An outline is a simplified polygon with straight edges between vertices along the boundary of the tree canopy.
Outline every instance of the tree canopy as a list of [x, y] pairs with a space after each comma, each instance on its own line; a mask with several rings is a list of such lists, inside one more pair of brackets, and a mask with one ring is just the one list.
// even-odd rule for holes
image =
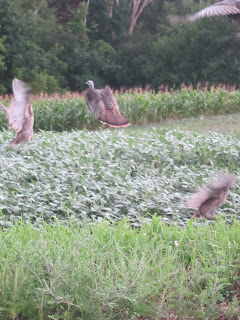
[[195, 86], [200, 82], [234, 84], [239, 85], [240, 71], [239, 65], [240, 39], [236, 35], [238, 27], [236, 23], [229, 23], [227, 16], [207, 18], [175, 28], [170, 27], [167, 17], [170, 14], [187, 14], [192, 13], [215, 2], [198, 0], [173, 0], [169, 1], [157, 0], [71, 0], [67, 1], [57, 0], [0, 0], [0, 92], [11, 92], [11, 83], [14, 76], [28, 82], [35, 93], [43, 91], [48, 93], [67, 90], [77, 91], [86, 89], [85, 82], [90, 79], [94, 81], [97, 87], [107, 84], [114, 88], [139, 86], [143, 87], [149, 84], [153, 88], [157, 90], [161, 84], [178, 87], [183, 83]]

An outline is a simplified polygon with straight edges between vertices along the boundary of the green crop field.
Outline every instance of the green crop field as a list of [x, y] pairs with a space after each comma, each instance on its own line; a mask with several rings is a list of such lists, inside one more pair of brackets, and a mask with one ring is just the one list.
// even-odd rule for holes
[[[175, 118], [177, 107], [172, 112], [170, 106], [165, 117], [160, 106], [154, 117], [151, 113], [156, 106], [150, 102], [158, 97], [150, 96], [149, 107], [136, 114], [139, 104], [122, 110], [129, 116], [132, 123], [143, 124], [122, 129], [106, 129], [85, 112], [84, 99], [79, 110], [74, 97], [72, 110], [68, 101], [35, 101], [36, 132], [33, 141], [23, 146], [9, 147], [8, 143], [15, 134], [5, 128], [6, 120], [1, 113], [2, 128], [0, 134], [0, 320], [48, 320], [108, 320], [219, 319], [234, 319], [240, 314], [239, 297], [239, 267], [240, 189], [238, 181], [231, 189], [226, 202], [217, 212], [218, 221], [190, 220], [194, 210], [184, 208], [184, 200], [201, 185], [219, 172], [230, 172], [239, 176], [240, 131], [239, 127], [240, 115], [231, 111], [239, 111], [236, 100], [238, 93], [223, 92], [222, 109], [204, 111], [195, 104], [190, 113], [189, 108], [192, 99], [204, 95], [203, 101], [215, 97], [209, 93], [180, 91], [179, 96], [167, 93], [161, 94], [163, 99], [174, 99], [172, 106], [186, 94], [186, 107], [176, 116], [177, 120], [170, 120], [172, 114]], [[129, 94], [120, 98], [136, 100], [137, 94]], [[162, 121], [152, 124], [148, 121]], [[223, 115], [213, 116], [216, 112]], [[143, 102], [147, 95], [141, 97]]]
[[[240, 90], [232, 91], [228, 91], [222, 88], [214, 88], [210, 91], [204, 90], [195, 90], [184, 88], [179, 91], [161, 92], [156, 94], [149, 92], [144, 92], [140, 93], [134, 91], [126, 93], [116, 93], [116, 98], [118, 102], [121, 113], [134, 125], [138, 125], [147, 124], [151, 122], [159, 122], [165, 119], [177, 119], [195, 117], [202, 115], [230, 114], [240, 112]], [[73, 96], [66, 95], [62, 97], [55, 96], [51, 97], [34, 97], [33, 103], [35, 118], [35, 131], [44, 130], [64, 131], [86, 129], [94, 130], [102, 126], [101, 124], [93, 119], [92, 115], [87, 113], [85, 109], [86, 103], [83, 95], [77, 94]], [[0, 130], [7, 127], [6, 115], [0, 111]], [[8, 105], [9, 99], [4, 102]]]
[[[34, 141], [22, 147], [10, 148], [7, 143], [10, 139], [11, 132], [4, 131], [0, 135], [0, 184], [1, 190], [0, 209], [2, 213], [1, 223], [14, 220], [17, 216], [23, 216], [24, 220], [29, 219], [33, 222], [43, 217], [46, 221], [50, 221], [53, 215], [63, 219], [71, 217], [77, 221], [90, 218], [96, 221], [104, 219], [112, 220], [127, 217], [131, 218], [138, 224], [143, 217], [150, 217], [154, 214], [161, 215], [166, 222], [173, 221], [183, 226], [194, 211], [184, 208], [182, 201], [201, 184], [208, 181], [215, 173], [228, 171], [238, 174], [240, 142], [238, 135], [225, 135], [218, 133], [194, 133], [175, 130], [165, 130], [147, 127], [122, 130], [79, 131], [62, 133], [44, 132], [35, 134]], [[238, 212], [240, 207], [239, 186], [237, 185], [232, 190], [227, 202], [218, 212], [226, 214], [227, 218], [238, 218]]]

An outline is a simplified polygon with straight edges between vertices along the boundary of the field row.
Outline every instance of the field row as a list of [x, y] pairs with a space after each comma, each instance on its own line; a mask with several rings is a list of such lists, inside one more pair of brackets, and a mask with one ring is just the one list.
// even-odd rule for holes
[[[191, 216], [194, 210], [184, 208], [183, 200], [196, 190], [197, 186], [208, 181], [217, 172], [230, 172], [238, 174], [240, 165], [239, 161], [240, 141], [238, 135], [225, 135], [216, 133], [200, 134], [175, 130], [169, 131], [151, 128], [134, 128], [125, 130], [102, 130], [94, 132], [87, 132], [83, 131], [67, 133], [44, 132], [36, 134], [34, 140], [29, 144], [18, 148], [11, 148], [6, 145], [10, 139], [11, 132], [5, 131], [0, 134], [0, 209], [2, 213], [1, 223], [7, 225], [19, 216], [23, 217], [24, 221], [29, 220], [36, 223], [42, 217], [47, 221], [51, 221], [53, 216], [63, 219], [70, 216], [74, 220], [93, 219], [97, 221], [104, 219], [111, 221], [125, 217], [132, 218], [138, 226], [143, 217], [150, 217], [154, 214], [162, 216], [164, 221], [173, 221], [183, 226]], [[240, 209], [239, 186], [238, 183], [231, 191], [226, 203], [217, 213], [226, 213], [226, 219], [237, 217]]]
[[[117, 100], [122, 114], [129, 120], [131, 124], [145, 124], [151, 122], [158, 122], [164, 119], [194, 117], [201, 115], [223, 114], [240, 112], [240, 90], [234, 91], [229, 91], [219, 88], [210, 91], [206, 91], [189, 90], [183, 89], [178, 92], [161, 92], [154, 94], [149, 92], [141, 93], [121, 93], [116, 95]], [[35, 123], [34, 127], [35, 131], [43, 130], [66, 131], [82, 129], [95, 129], [102, 126], [98, 121], [94, 120], [92, 115], [87, 113], [85, 109], [86, 103], [84, 97], [76, 97], [63, 99], [62, 98], [37, 100], [33, 101], [35, 117]], [[4, 113], [0, 111], [0, 129], [7, 128], [7, 121]]]

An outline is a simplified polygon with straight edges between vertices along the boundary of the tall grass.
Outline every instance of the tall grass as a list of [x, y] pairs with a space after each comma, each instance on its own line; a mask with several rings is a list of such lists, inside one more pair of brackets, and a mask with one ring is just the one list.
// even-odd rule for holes
[[44, 224], [37, 231], [29, 224], [19, 223], [6, 231], [0, 230], [0, 319], [42, 319], [57, 319], [65, 320], [82, 319], [86, 320], [99, 319], [154, 319], [164, 319], [171, 314], [183, 319], [216, 319], [221, 312], [221, 302], [227, 301], [228, 305], [227, 312], [237, 316], [240, 311], [239, 306], [234, 302], [236, 294], [232, 284], [238, 279], [240, 244], [239, 221], [230, 226], [222, 222], [207, 226], [203, 225], [196, 227], [190, 221], [185, 229], [180, 229], [174, 226], [168, 226], [155, 216], [151, 223], [144, 224], [140, 230], [134, 228], [125, 220], [111, 227], [105, 222], [99, 224], [77, 225], [70, 223], [67, 228], [57, 222], [54, 227]]
[[[130, 92], [119, 92], [115, 94], [122, 114], [127, 117], [131, 124], [144, 124], [150, 122], [158, 122], [164, 119], [190, 117], [195, 117], [203, 114], [206, 115], [232, 113], [240, 111], [240, 91], [230, 91], [223, 88], [213, 88], [209, 90], [195, 90], [185, 87], [178, 91], [168, 91], [170, 90], [161, 91], [156, 94], [149, 91], [142, 91], [137, 89]], [[102, 125], [98, 121], [94, 120], [92, 115], [87, 113], [85, 109], [86, 103], [83, 95], [75, 93], [62, 96], [55, 95], [49, 98], [44, 96], [34, 97], [33, 103], [35, 116], [35, 123], [34, 127], [35, 131], [44, 130], [48, 130], [63, 131], [75, 129], [95, 129]], [[0, 128], [7, 128], [7, 122], [5, 114], [1, 111], [0, 116]]]

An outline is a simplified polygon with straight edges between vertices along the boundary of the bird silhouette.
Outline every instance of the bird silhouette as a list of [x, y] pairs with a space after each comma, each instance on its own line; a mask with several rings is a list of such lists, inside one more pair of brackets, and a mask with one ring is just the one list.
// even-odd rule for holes
[[30, 88], [26, 83], [15, 78], [12, 82], [12, 88], [14, 97], [11, 101], [10, 107], [7, 107], [0, 102], [0, 105], [7, 115], [8, 123], [11, 128], [17, 132], [17, 136], [8, 144], [13, 145], [28, 143], [33, 137], [33, 131], [34, 117], [33, 110], [32, 106], [29, 101]]
[[192, 217], [193, 218], [200, 217], [204, 217], [208, 219], [215, 220], [214, 212], [218, 209], [225, 203], [229, 190], [230, 186], [234, 184], [236, 180], [236, 176], [229, 174], [220, 175], [208, 185], [204, 185], [203, 187], [199, 188], [197, 192], [190, 197], [186, 202], [185, 200], [185, 206], [189, 208], [199, 208]]
[[111, 127], [126, 127], [130, 125], [127, 119], [121, 115], [119, 111], [119, 107], [112, 93], [111, 87], [107, 86], [103, 89], [94, 89], [94, 85], [93, 81], [89, 80], [85, 84], [89, 85], [89, 89], [87, 90], [85, 95], [88, 108], [94, 115], [95, 118], [108, 125]]
[[229, 16], [232, 19], [236, 19], [239, 23], [240, 21], [240, 0], [224, 0], [218, 2], [203, 9], [193, 14], [185, 16], [171, 15], [168, 16], [168, 19], [171, 26], [175, 27], [187, 22], [193, 22], [199, 19], [206, 17], [214, 16], [225, 15]]

